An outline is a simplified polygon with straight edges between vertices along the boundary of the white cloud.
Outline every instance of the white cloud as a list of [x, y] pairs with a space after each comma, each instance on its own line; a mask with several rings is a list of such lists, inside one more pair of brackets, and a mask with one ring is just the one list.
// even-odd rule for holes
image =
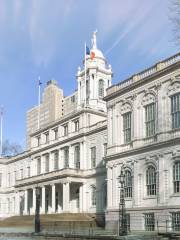
[[[113, 40], [115, 35], [116, 35], [115, 41], [112, 44], [109, 49], [106, 50], [106, 54], [110, 53], [115, 47], [119, 45], [122, 40], [126, 39], [129, 44], [128, 49], [138, 49], [145, 50], [142, 48], [147, 48], [148, 44], [160, 34], [163, 32], [164, 25], [166, 24], [166, 20], [164, 17], [166, 14], [165, 8], [163, 9], [162, 1], [158, 0], [147, 1], [141, 0], [134, 0], [122, 1], [114, 0], [110, 1], [106, 0], [107, 1], [103, 1], [103, 5], [99, 5], [98, 15], [98, 22], [99, 28], [105, 32], [105, 37], [110, 39], [113, 34]], [[167, 6], [166, 2], [163, 6]]]
[[32, 7], [30, 17], [29, 29], [32, 46], [33, 55], [36, 65], [42, 65], [46, 66], [51, 60], [55, 54], [57, 46], [60, 40], [58, 36], [60, 35], [66, 24], [67, 19], [71, 11], [72, 1], [56, 1], [51, 2], [42, 0], [36, 1], [38, 0], [32, 0]]

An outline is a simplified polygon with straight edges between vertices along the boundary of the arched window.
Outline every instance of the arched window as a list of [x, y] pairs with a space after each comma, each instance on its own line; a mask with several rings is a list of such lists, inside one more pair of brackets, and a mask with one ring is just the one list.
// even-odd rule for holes
[[96, 187], [95, 186], [91, 186], [91, 204], [92, 206], [96, 206]]
[[174, 193], [179, 193], [180, 191], [180, 161], [178, 162], [176, 162], [173, 166], [173, 175], [174, 189]]
[[146, 180], [147, 190], [147, 194], [148, 196], [155, 195], [156, 195], [156, 171], [155, 167], [151, 166], [149, 166], [146, 171]]
[[132, 198], [132, 175], [130, 170], [125, 170], [125, 179], [124, 188], [125, 194], [125, 198]]
[[101, 78], [99, 81], [98, 91], [99, 93], [99, 97], [102, 98], [104, 97], [104, 82]]

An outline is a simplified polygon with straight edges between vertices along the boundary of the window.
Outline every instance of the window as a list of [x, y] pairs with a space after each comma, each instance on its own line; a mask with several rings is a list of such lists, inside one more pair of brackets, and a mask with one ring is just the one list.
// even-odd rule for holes
[[175, 231], [180, 231], [180, 212], [173, 212], [172, 215], [172, 230]]
[[49, 143], [49, 132], [46, 132], [45, 135], [45, 143]]
[[147, 191], [147, 195], [149, 196], [156, 195], [156, 171], [154, 167], [153, 166], [149, 166], [146, 171], [146, 179]]
[[78, 132], [79, 130], [79, 120], [75, 120], [74, 122], [75, 132]]
[[75, 95], [71, 96], [71, 102], [74, 103], [75, 101]]
[[180, 162], [176, 162], [173, 166], [173, 175], [174, 189], [174, 193], [180, 193]]
[[37, 158], [37, 174], [38, 176], [41, 172], [41, 158]]
[[131, 112], [130, 112], [123, 114], [123, 125], [124, 139], [124, 143], [127, 143], [131, 141]]
[[144, 213], [145, 221], [145, 230], [148, 231], [154, 231], [155, 229], [155, 222], [154, 213], [146, 213], [145, 215]]
[[68, 134], [68, 124], [64, 125], [64, 136], [67, 136]]
[[54, 153], [54, 170], [57, 170], [59, 167], [59, 153], [60, 152], [56, 151]]
[[96, 167], [96, 147], [92, 147], [91, 150], [91, 166], [92, 168]]
[[58, 128], [55, 128], [54, 131], [54, 139], [57, 140], [58, 138]]
[[172, 123], [172, 129], [179, 128], [180, 128], [180, 93], [177, 94], [171, 97], [171, 107]]
[[125, 181], [124, 186], [125, 198], [132, 198], [132, 178], [131, 171], [129, 170], [125, 170]]
[[[8, 173], [8, 184], [9, 188], [11, 184], [10, 181], [10, 173]], [[22, 179], [22, 178], [21, 177], [21, 179]]]
[[96, 187], [94, 186], [92, 186], [91, 193], [91, 204], [92, 206], [96, 206]]
[[37, 146], [40, 146], [40, 136], [37, 136], [36, 140], [37, 138]]
[[74, 162], [75, 168], [79, 169], [80, 167], [80, 149], [79, 145], [77, 146], [75, 146], [74, 153]]
[[[20, 169], [20, 179], [23, 179], [23, 169]], [[9, 174], [9, 176], [10, 176], [10, 175]]]
[[64, 150], [64, 167], [67, 168], [69, 167], [69, 147], [66, 147]]
[[98, 86], [99, 93], [99, 97], [102, 98], [104, 97], [104, 82], [101, 78], [99, 81], [99, 88]]
[[30, 177], [30, 166], [28, 166], [27, 169], [27, 177]]
[[107, 154], [107, 143], [104, 143], [104, 158]]
[[89, 99], [90, 87], [90, 83], [87, 79], [86, 81], [86, 99]]
[[146, 106], [145, 107], [145, 116], [146, 132], [146, 137], [150, 137], [154, 135], [155, 133], [155, 103], [151, 103], [153, 104], [150, 104]]
[[45, 172], [49, 172], [49, 154], [46, 154], [45, 157]]

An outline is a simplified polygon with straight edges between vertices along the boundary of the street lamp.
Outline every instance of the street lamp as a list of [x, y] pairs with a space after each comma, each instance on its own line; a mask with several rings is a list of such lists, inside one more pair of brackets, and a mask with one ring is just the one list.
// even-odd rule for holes
[[119, 177], [118, 177], [120, 185], [120, 193], [119, 210], [119, 236], [122, 235], [127, 235], [126, 217], [125, 204], [125, 196], [124, 192], [125, 176], [124, 172], [121, 168], [121, 171]]
[[35, 217], [35, 233], [39, 233], [40, 231], [40, 188], [38, 187], [37, 186], [35, 190], [36, 198], [36, 202]]

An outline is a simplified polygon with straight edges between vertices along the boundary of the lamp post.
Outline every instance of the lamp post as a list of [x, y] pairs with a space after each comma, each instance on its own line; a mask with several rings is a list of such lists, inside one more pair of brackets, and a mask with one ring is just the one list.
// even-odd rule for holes
[[120, 185], [120, 193], [119, 210], [119, 236], [123, 235], [127, 235], [126, 217], [125, 204], [125, 199], [124, 199], [125, 197], [124, 192], [125, 176], [124, 172], [121, 168], [121, 171], [119, 177], [118, 177]]
[[35, 217], [35, 233], [39, 233], [40, 231], [40, 189], [41, 188], [37, 187], [35, 192], [36, 194], [36, 202]]

